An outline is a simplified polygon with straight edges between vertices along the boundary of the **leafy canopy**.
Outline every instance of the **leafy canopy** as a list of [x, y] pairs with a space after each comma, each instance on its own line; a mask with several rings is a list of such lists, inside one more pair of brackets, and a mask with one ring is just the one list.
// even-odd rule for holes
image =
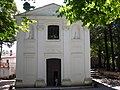
[[12, 1], [14, 0], [1, 0], [0, 3], [0, 9], [1, 7], [0, 14], [0, 40], [13, 39], [11, 38], [15, 37], [15, 29], [17, 26], [16, 22], [13, 18], [12, 16], [17, 12], [17, 9], [14, 2]]
[[22, 20], [21, 26], [18, 26], [16, 19], [14, 19], [14, 17], [17, 13], [18, 14], [17, 8], [14, 2], [14, 0], [0, 0], [0, 41], [8, 41], [15, 40], [16, 36], [16, 32], [20, 31], [18, 30], [29, 31], [28, 28], [29, 28], [29, 24], [35, 22], [31, 20], [26, 17], [23, 17]]
[[58, 12], [60, 12], [59, 16], [67, 16], [65, 17], [69, 20], [68, 21], [69, 26], [70, 24], [79, 20], [81, 20], [83, 23], [83, 25], [86, 25], [90, 27], [91, 26], [101, 25], [105, 26], [116, 20], [118, 18], [120, 18], [120, 0], [64, 0], [65, 5], [60, 7], [58, 10]]

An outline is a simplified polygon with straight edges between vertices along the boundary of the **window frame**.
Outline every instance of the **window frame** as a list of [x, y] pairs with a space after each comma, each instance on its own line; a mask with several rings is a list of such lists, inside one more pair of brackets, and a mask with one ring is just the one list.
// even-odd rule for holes
[[[50, 41], [59, 41], [60, 39], [60, 26], [58, 25], [48, 25], [47, 28], [47, 40]], [[49, 36], [49, 32], [50, 28], [49, 30], [50, 26], [51, 28], [55, 27], [58, 27], [58, 33], [57, 31], [58, 38], [52, 38], [54, 39], [51, 38], [50, 40]], [[53, 30], [53, 32], [54, 32], [54, 31]]]

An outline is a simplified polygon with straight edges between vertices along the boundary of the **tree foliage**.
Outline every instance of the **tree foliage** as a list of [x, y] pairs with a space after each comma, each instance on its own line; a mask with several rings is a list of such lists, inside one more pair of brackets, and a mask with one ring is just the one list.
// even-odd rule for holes
[[[107, 40], [108, 50], [108, 54], [110, 69], [114, 71], [116, 71], [114, 70], [120, 71], [120, 19], [118, 19], [116, 20], [112, 23], [108, 26], [110, 26], [108, 30], [107, 31], [107, 35], [106, 35], [108, 39]], [[98, 59], [96, 60], [100, 62], [94, 64], [97, 64], [92, 66], [99, 66], [97, 67], [101, 66], [100, 69], [101, 67], [106, 68], [107, 62], [107, 60], [105, 58], [105, 47], [104, 32], [104, 28], [106, 27], [100, 26], [96, 26], [98, 27], [94, 27], [90, 29], [91, 43], [91, 57], [95, 57]], [[111, 39], [111, 34], [112, 36], [112, 40]], [[111, 33], [110, 31], [111, 28]], [[111, 44], [111, 40], [112, 42]]]
[[65, 6], [61, 6], [58, 11], [60, 12], [60, 15], [58, 16], [64, 16], [64, 14], [69, 21], [68, 20], [68, 24], [70, 24], [79, 20], [81, 20], [83, 23], [83, 25], [94, 26], [101, 25], [105, 26], [109, 24], [118, 18], [120, 18], [120, 0], [64, 0]]
[[[91, 34], [97, 34], [95, 38], [94, 35], [93, 36], [94, 39], [91, 39], [92, 47], [91, 51], [94, 51], [94, 54], [98, 52], [98, 57], [101, 57], [101, 52], [104, 52], [105, 56], [105, 64], [107, 61], [107, 64], [106, 64], [108, 71], [110, 68], [111, 61], [112, 61], [113, 64], [112, 67], [115, 68], [114, 64], [114, 58], [117, 57], [119, 58], [115, 61], [116, 62], [118, 69], [120, 72], [120, 63], [117, 63], [118, 62], [120, 62], [120, 48], [119, 50], [120, 44], [120, 37], [119, 33], [120, 31], [118, 23], [115, 23], [119, 21], [118, 19], [120, 18], [120, 0], [64, 0], [65, 5], [60, 7], [58, 10], [59, 14], [60, 12], [59, 16], [65, 16], [68, 21], [68, 25], [69, 25], [79, 20], [83, 22], [83, 26], [86, 25], [91, 29], [95, 29], [93, 30], [91, 30]], [[101, 27], [102, 25], [102, 29], [100, 29], [104, 31], [100, 32], [98, 28]], [[114, 40], [118, 41], [118, 43], [117, 44]], [[100, 42], [101, 38], [103, 38], [102, 41], [101, 40]], [[103, 50], [103, 45], [105, 46]], [[118, 50], [116, 50], [116, 48], [117, 46]], [[109, 26], [112, 24], [112, 27]], [[116, 27], [117, 25], [117, 29], [115, 29]], [[111, 56], [112, 56], [112, 60], [111, 60]], [[115, 37], [114, 39], [112, 38]]]
[[0, 40], [8, 41], [16, 38], [16, 32], [20, 31], [18, 30], [28, 31], [29, 26], [29, 22], [30, 23], [34, 22], [26, 17], [22, 17], [22, 21], [21, 26], [18, 26], [16, 19], [13, 17], [17, 14], [18, 14], [17, 8], [14, 2], [14, 0], [1, 0], [0, 3], [0, 9], [1, 7], [0, 14]]
[[34, 20], [31, 20], [25, 16], [23, 17], [22, 18], [22, 22], [20, 26], [17, 24], [17, 20], [15, 19], [15, 15], [18, 14], [17, 8], [15, 3], [14, 0], [0, 0], [0, 49], [1, 47], [0, 54], [0, 60], [1, 58], [2, 45], [4, 44], [7, 44], [9, 48], [10, 46], [11, 48], [12, 44], [16, 39], [16, 35], [19, 30], [28, 31], [29, 31], [29, 24], [35, 22]]
[[15, 38], [16, 34], [15, 33], [15, 29], [17, 28], [17, 24], [15, 20], [14, 20], [12, 16], [17, 12], [17, 9], [14, 2], [12, 1], [14, 0], [1, 0], [0, 3], [1, 10], [0, 13], [0, 40], [6, 40], [10, 39]]

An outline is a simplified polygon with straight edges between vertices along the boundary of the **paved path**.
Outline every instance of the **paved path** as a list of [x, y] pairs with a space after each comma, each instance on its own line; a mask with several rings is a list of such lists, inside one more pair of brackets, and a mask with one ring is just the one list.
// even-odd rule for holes
[[0, 90], [9, 90], [10, 85], [13, 85], [15, 81], [16, 80], [0, 80]]
[[120, 90], [120, 86], [112, 86], [105, 83], [102, 83], [101, 79], [93, 79], [94, 81], [100, 83], [102, 85], [112, 88], [116, 90]]

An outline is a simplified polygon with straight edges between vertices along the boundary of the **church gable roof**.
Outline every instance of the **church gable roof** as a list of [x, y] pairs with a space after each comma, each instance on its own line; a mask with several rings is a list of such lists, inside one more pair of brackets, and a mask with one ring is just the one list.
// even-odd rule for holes
[[57, 11], [56, 10], [61, 6], [54, 3], [51, 4], [45, 5], [45, 6], [34, 9], [20, 14], [16, 16], [28, 15], [26, 16], [57, 16], [59, 14], [55, 12]]

